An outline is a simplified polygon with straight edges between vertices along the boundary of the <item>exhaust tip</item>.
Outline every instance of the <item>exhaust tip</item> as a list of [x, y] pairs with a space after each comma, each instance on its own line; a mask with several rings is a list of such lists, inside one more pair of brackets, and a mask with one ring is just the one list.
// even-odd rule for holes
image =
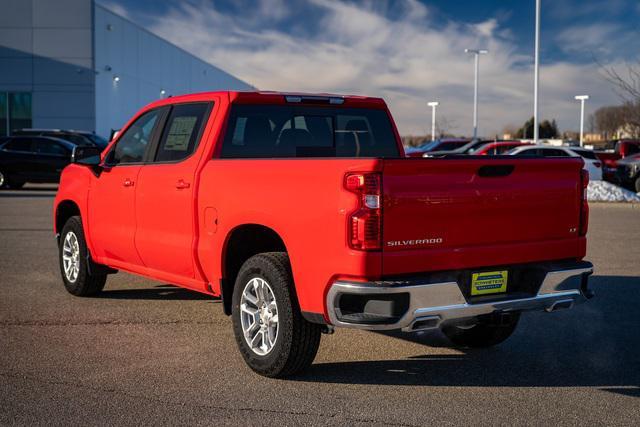
[[440, 321], [440, 316], [430, 316], [416, 319], [411, 326], [410, 329], [411, 332], [417, 331], [438, 328]]
[[563, 309], [571, 309], [574, 303], [573, 299], [567, 299], [565, 300], [561, 300], [554, 302], [551, 306], [546, 309], [547, 312], [552, 312], [557, 311]]

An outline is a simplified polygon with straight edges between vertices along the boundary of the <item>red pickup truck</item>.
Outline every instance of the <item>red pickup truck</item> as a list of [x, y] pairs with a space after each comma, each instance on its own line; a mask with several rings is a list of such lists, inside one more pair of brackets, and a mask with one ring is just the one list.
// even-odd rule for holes
[[597, 156], [603, 163], [603, 178], [608, 181], [616, 183], [617, 181], [616, 173], [618, 165], [618, 160], [640, 153], [640, 140], [619, 140], [613, 142], [613, 150], [595, 152]]
[[515, 330], [521, 311], [566, 309], [592, 295], [586, 285], [593, 266], [584, 260], [588, 217], [585, 189], [588, 181], [580, 158], [530, 158], [467, 156], [428, 159], [404, 157], [399, 136], [384, 100], [369, 97], [267, 93], [215, 92], [174, 97], [157, 101], [141, 110], [101, 154], [95, 147], [76, 147], [71, 164], [63, 171], [53, 210], [63, 284], [71, 294], [85, 296], [101, 292], [108, 274], [122, 270], [222, 298], [225, 313], [231, 315], [237, 344], [249, 367], [262, 375], [274, 377], [290, 375], [312, 364], [322, 332], [330, 332], [336, 327], [416, 331], [440, 327], [456, 345], [482, 347], [501, 343]]

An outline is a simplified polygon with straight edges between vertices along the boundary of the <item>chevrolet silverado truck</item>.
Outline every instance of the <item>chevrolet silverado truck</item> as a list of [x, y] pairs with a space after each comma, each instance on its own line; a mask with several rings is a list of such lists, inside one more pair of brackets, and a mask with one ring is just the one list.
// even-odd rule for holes
[[173, 97], [150, 104], [135, 115], [102, 153], [95, 147], [76, 147], [71, 164], [63, 171], [53, 210], [62, 279], [69, 293], [86, 297], [102, 291], [108, 274], [122, 270], [221, 298], [225, 314], [230, 315], [238, 348], [249, 367], [261, 375], [280, 378], [300, 371], [312, 364], [323, 332], [332, 332], [334, 327], [415, 332], [439, 327], [458, 346], [486, 347], [498, 344], [513, 334], [522, 312], [535, 310], [551, 312], [568, 308], [592, 296], [587, 285], [593, 266], [585, 260], [588, 213], [585, 191], [588, 179], [581, 158], [517, 158], [509, 156], [448, 156], [444, 158], [406, 158], [393, 120], [383, 99], [355, 96], [288, 94], [269, 92], [214, 92]]

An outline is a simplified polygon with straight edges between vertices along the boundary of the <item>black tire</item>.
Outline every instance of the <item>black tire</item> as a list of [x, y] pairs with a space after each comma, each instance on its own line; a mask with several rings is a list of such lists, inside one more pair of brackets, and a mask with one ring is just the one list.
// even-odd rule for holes
[[[319, 346], [321, 333], [321, 325], [311, 323], [304, 319], [301, 314], [294, 288], [289, 259], [286, 253], [278, 252], [271, 252], [256, 255], [248, 259], [241, 268], [236, 279], [232, 300], [232, 318], [234, 333], [239, 350], [248, 366], [258, 374], [272, 378], [289, 376], [302, 371], [310, 366], [314, 359]], [[274, 295], [277, 306], [278, 324], [278, 330], [274, 344], [270, 351], [264, 355], [260, 355], [253, 350], [245, 339], [242, 328], [240, 304], [243, 291], [253, 278], [260, 278], [266, 281]]]
[[498, 323], [494, 317], [490, 316], [479, 318], [477, 323], [471, 326], [465, 326], [447, 325], [443, 327], [442, 331], [455, 345], [463, 347], [480, 348], [490, 347], [502, 343], [512, 335], [518, 324], [521, 313], [513, 313], [508, 318], [504, 318]]
[[13, 189], [21, 189], [25, 184], [25, 182], [23, 181], [17, 181], [10, 179], [8, 179], [7, 186], [8, 188]]
[[[62, 278], [67, 291], [73, 295], [78, 296], [92, 296], [97, 294], [103, 289], [106, 282], [107, 274], [101, 272], [100, 266], [94, 263], [90, 260], [83, 231], [82, 222], [79, 216], [73, 216], [67, 220], [61, 232], [59, 246], [59, 261]], [[63, 253], [65, 240], [71, 232], [77, 239], [79, 250], [79, 257], [78, 255], [79, 267], [77, 273], [77, 277], [67, 277], [64, 266]]]

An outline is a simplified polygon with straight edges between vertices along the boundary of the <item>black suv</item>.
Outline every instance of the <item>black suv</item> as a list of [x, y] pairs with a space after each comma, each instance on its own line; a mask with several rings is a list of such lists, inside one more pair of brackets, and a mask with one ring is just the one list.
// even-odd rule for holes
[[76, 130], [52, 129], [21, 129], [13, 132], [13, 135], [20, 136], [45, 136], [63, 139], [78, 145], [94, 145], [98, 147], [102, 150], [108, 145], [108, 141], [92, 132]]
[[636, 154], [617, 161], [617, 168], [616, 177], [618, 182], [624, 187], [630, 190], [640, 193], [640, 154]]
[[13, 136], [0, 139], [0, 187], [21, 188], [26, 182], [45, 183], [58, 183], [62, 169], [70, 163], [71, 155], [76, 145], [64, 139], [41, 136]]

